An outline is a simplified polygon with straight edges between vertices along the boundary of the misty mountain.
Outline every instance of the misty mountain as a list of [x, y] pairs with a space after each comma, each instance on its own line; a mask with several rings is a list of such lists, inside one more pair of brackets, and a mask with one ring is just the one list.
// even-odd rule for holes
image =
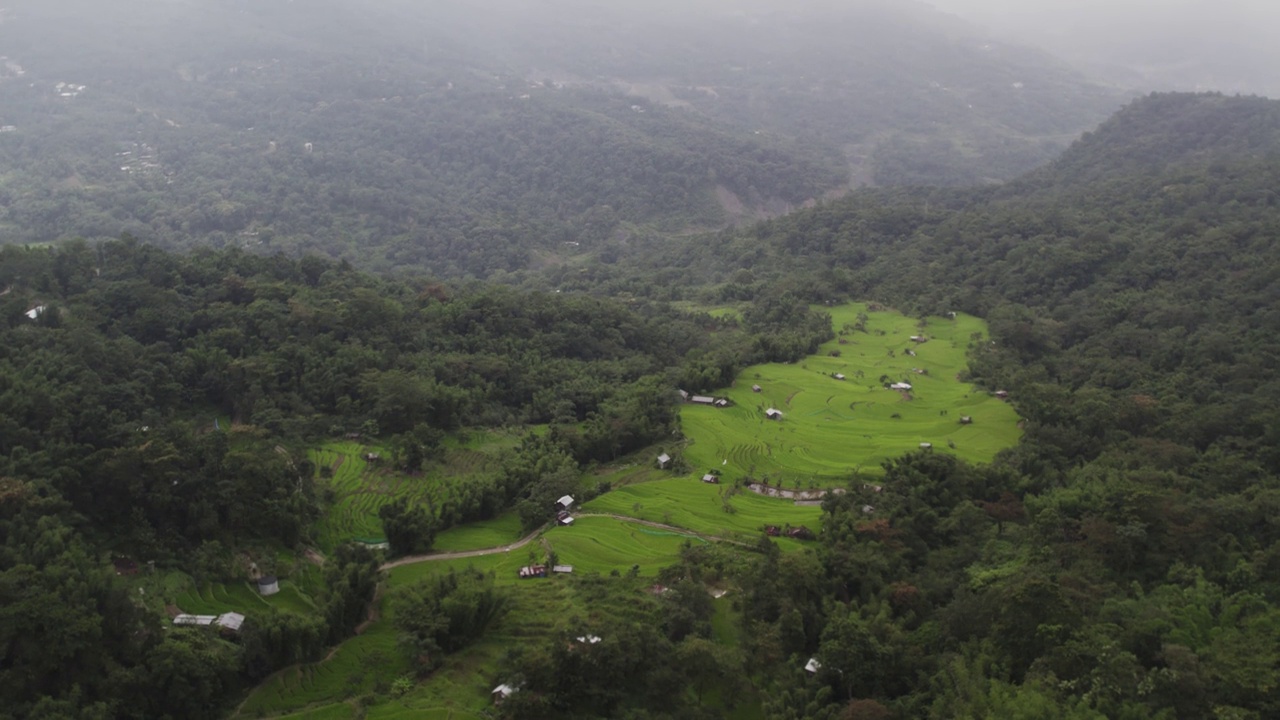
[[752, 3], [603, 7], [577, 2], [487, 2], [453, 5], [394, 2], [197, 0], [103, 5], [75, 0], [11, 2], [0, 25], [5, 61], [0, 88], [0, 155], [8, 172], [0, 180], [0, 229], [10, 241], [47, 241], [68, 236], [111, 237], [126, 232], [174, 246], [231, 245], [290, 252], [312, 249], [381, 267], [416, 265], [440, 274], [480, 275], [572, 261], [578, 253], [632, 236], [702, 229], [787, 211], [851, 184], [962, 184], [1007, 179], [1051, 158], [1072, 138], [1104, 117], [1119, 99], [1043, 54], [990, 42], [969, 27], [915, 4], [856, 3], [833, 8]]

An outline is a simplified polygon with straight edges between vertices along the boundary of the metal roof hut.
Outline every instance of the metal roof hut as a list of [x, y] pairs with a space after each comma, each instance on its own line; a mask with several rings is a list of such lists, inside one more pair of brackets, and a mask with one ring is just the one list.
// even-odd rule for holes
[[719, 484], [720, 478], [716, 475], [711, 473], [707, 473], [702, 478], [702, 482], [710, 484]]
[[779, 410], [775, 408], [768, 408], [765, 414], [767, 419], [774, 420], [781, 420], [783, 417], [783, 413]]
[[516, 692], [516, 688], [506, 684], [500, 684], [491, 691], [492, 700], [495, 705], [501, 705], [502, 702]]
[[762, 392], [762, 387], [757, 384], [752, 386], [752, 390], [754, 393], [758, 393]]
[[564, 510], [569, 510], [574, 503], [574, 499], [572, 496], [566, 495], [557, 500], [556, 504], [559, 509]]
[[657, 464], [660, 469], [667, 469], [670, 465], [671, 461], [671, 457], [666, 453], [661, 453], [657, 458]]
[[822, 665], [816, 658], [810, 658], [804, 667], [805, 671], [811, 674], [816, 674], [821, 669]]
[[258, 590], [261, 595], [266, 596], [274, 595], [280, 591], [277, 577], [268, 575], [259, 578], [257, 582]]

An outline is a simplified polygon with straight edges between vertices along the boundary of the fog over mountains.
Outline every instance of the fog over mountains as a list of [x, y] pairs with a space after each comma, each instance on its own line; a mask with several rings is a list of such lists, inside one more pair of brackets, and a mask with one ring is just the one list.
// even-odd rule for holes
[[1038, 0], [1030, 3], [1013, 0], [929, 0], [935, 7], [955, 14], [1009, 38], [1046, 49], [1084, 69], [1138, 90], [1187, 90], [1280, 96], [1280, 81], [1274, 71], [1280, 61], [1280, 4], [1259, 0]]

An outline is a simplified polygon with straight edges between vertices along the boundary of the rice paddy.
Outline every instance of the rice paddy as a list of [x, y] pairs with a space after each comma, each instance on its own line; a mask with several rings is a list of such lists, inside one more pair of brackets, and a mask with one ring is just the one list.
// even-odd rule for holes
[[[411, 475], [393, 470], [386, 448], [353, 440], [328, 443], [310, 452], [310, 458], [317, 468], [317, 485], [332, 492], [332, 501], [317, 531], [318, 543], [323, 551], [330, 552], [340, 544], [353, 541], [377, 544], [385, 541], [379, 511], [384, 506], [402, 498], [410, 503], [440, 507], [463, 485], [494, 469], [497, 450], [519, 444], [518, 435], [497, 432], [476, 432], [463, 442], [453, 437], [444, 444], [444, 458], [421, 474]], [[365, 457], [371, 453], [381, 457], [378, 461], [370, 462]]]
[[[973, 462], [986, 462], [1019, 439], [1018, 417], [1011, 406], [958, 379], [972, 344], [985, 341], [986, 327], [979, 319], [963, 315], [920, 321], [857, 304], [830, 310], [839, 337], [802, 363], [759, 365], [743, 371], [733, 386], [714, 394], [733, 401], [728, 409], [688, 405], [681, 410], [685, 460], [696, 472], [681, 478], [653, 467], [647, 456], [595, 471], [585, 482], [610, 484], [612, 490], [582, 505], [573, 526], [552, 528], [526, 547], [491, 555], [404, 565], [388, 571], [388, 590], [455, 568], [473, 567], [494, 572], [498, 585], [509, 590], [510, 610], [478, 643], [448, 657], [444, 665], [402, 698], [388, 698], [387, 684], [411, 671], [398, 647], [388, 601], [380, 601], [381, 618], [322, 662], [286, 669], [256, 688], [235, 717], [286, 717], [303, 720], [432, 718], [466, 720], [488, 716], [499, 661], [510, 647], [589, 626], [593, 618], [624, 616], [651, 599], [640, 590], [663, 568], [677, 561], [685, 543], [702, 544], [714, 538], [753, 544], [767, 525], [821, 527], [821, 508], [756, 494], [736, 486], [748, 476], [788, 490], [830, 488], [859, 475], [878, 475], [881, 462], [928, 445]], [[448, 440], [445, 460], [421, 476], [407, 476], [364, 461], [364, 454], [385, 450], [358, 442], [334, 442], [314, 451], [313, 458], [335, 500], [318, 533], [325, 551], [346, 540], [381, 540], [378, 508], [397, 499], [437, 503], [478, 474], [493, 471], [495, 449], [516, 444], [519, 436], [493, 433], [464, 442]], [[449, 530], [436, 537], [435, 550], [445, 552], [505, 546], [521, 535], [519, 517], [511, 513]], [[267, 603], [246, 584], [187, 591], [194, 611], [214, 611], [233, 601]], [[712, 632], [716, 641], [731, 647], [742, 642], [731, 595], [717, 600]], [[576, 570], [573, 575], [521, 581], [518, 569], [550, 553]], [[739, 703], [732, 717], [758, 718], [759, 704]], [[778, 537], [781, 550], [795, 552], [810, 544]], [[714, 469], [722, 474], [721, 484], [701, 483], [701, 474]], [[611, 518], [623, 516], [684, 529], [688, 532]], [[601, 585], [630, 587], [635, 593], [604, 592]], [[770, 407], [783, 411], [779, 421], [764, 418]], [[366, 707], [358, 700], [373, 693], [379, 699]], [[281, 599], [282, 604], [309, 601], [299, 590], [297, 600]], [[906, 382], [911, 389], [891, 390], [886, 385]]]
[[[971, 345], [986, 340], [985, 322], [967, 315], [918, 321], [891, 311], [872, 311], [863, 303], [830, 309], [839, 338], [823, 345], [819, 353], [795, 364], [765, 364], [745, 369], [732, 387], [715, 393], [733, 401], [728, 409], [687, 404], [681, 411], [682, 427], [689, 441], [684, 458], [701, 473], [715, 467], [729, 480], [745, 477], [766, 478], [790, 488], [816, 481], [827, 486], [856, 474], [881, 474], [881, 463], [927, 444], [936, 452], [947, 452], [973, 462], [990, 462], [999, 450], [1012, 446], [1020, 438], [1019, 419], [1012, 406], [959, 379]], [[783, 412], [780, 421], [766, 418], [769, 408]], [[888, 389], [887, 384], [907, 383], [910, 389]], [[863, 330], [854, 329], [861, 319]]]

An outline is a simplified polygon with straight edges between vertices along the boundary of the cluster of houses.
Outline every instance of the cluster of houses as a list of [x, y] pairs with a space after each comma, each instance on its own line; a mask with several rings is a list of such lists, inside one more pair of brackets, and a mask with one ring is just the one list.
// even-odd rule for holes
[[553, 574], [572, 574], [574, 570], [573, 565], [554, 565], [549, 568], [544, 564], [537, 564], [521, 567], [518, 571], [518, 578], [523, 579], [545, 578], [548, 577], [549, 572]]
[[731, 403], [727, 398], [719, 398], [710, 396], [696, 395], [692, 395], [684, 390], [679, 390], [682, 401], [689, 404], [706, 405], [722, 408], [728, 407]]
[[765, 534], [770, 537], [778, 537], [783, 536], [800, 540], [812, 540], [816, 539], [816, 534], [811, 530], [804, 526], [789, 527], [784, 531], [778, 526], [769, 525], [765, 529]]
[[556, 502], [557, 520], [558, 524], [564, 526], [570, 526], [574, 523], [574, 519], [571, 515], [571, 508], [576, 500], [571, 496], [567, 495], [562, 497]]
[[[217, 627], [223, 633], [238, 633], [245, 620], [245, 615], [235, 612], [228, 612], [218, 615], [201, 615], [182, 613], [175, 616], [172, 621], [175, 626]], [[256, 584], [259, 593], [263, 596], [270, 596], [280, 592], [279, 581], [276, 576], [264, 575], [257, 579]], [[117, 563], [117, 572], [123, 574], [131, 574], [121, 572]], [[137, 564], [132, 564], [135, 573]]]

